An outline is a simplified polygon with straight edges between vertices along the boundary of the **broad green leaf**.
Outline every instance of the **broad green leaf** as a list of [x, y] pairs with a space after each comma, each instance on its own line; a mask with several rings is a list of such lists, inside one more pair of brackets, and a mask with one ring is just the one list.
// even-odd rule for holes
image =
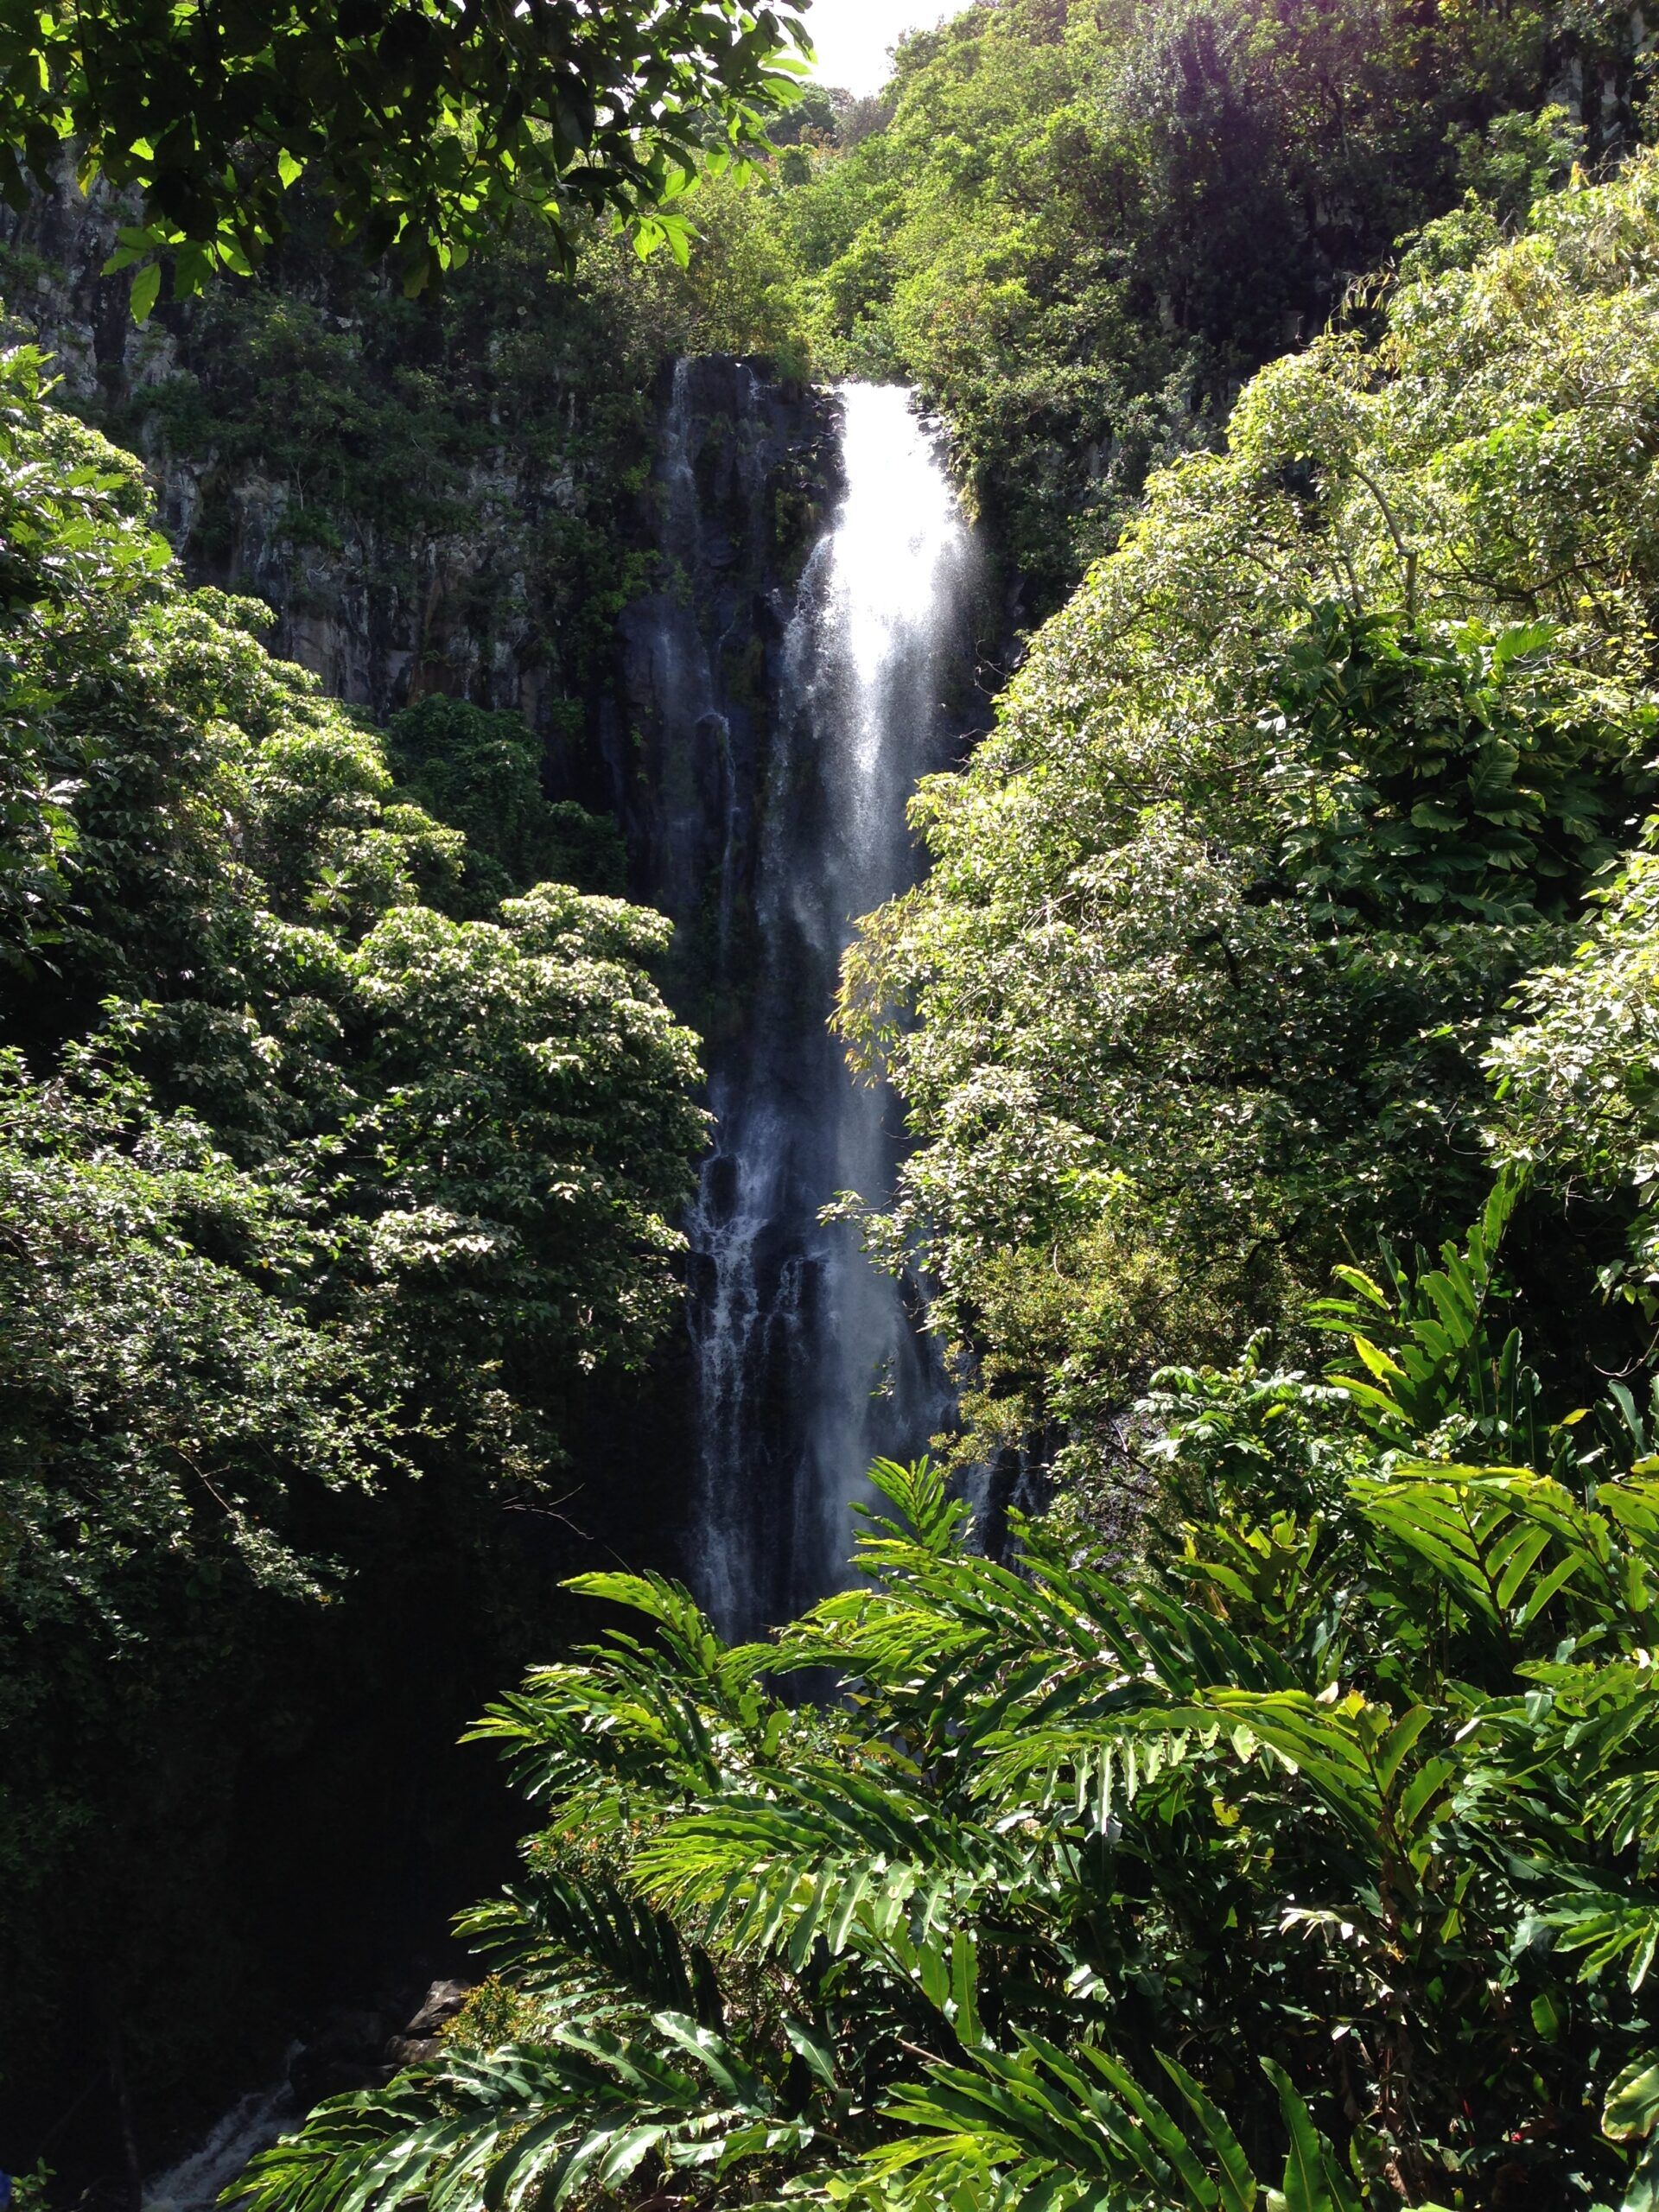
[[1626, 2067], [1615, 2080], [1608, 2092], [1603, 2113], [1603, 2132], [1615, 2141], [1630, 2141], [1646, 2139], [1659, 2119], [1659, 2061], [1637, 2059]]
[[139, 266], [132, 277], [130, 290], [130, 309], [135, 321], [142, 324], [147, 321], [158, 299], [162, 278], [162, 269], [158, 261], [151, 260]]

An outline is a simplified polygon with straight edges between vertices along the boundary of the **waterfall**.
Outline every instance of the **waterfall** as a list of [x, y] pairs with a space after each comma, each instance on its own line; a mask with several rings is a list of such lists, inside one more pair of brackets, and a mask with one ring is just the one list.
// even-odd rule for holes
[[142, 2197], [143, 2212], [217, 2212], [222, 2191], [240, 2177], [255, 2152], [270, 2146], [296, 2125], [302, 2111], [284, 2083], [266, 2092], [244, 2098], [213, 2126], [201, 2145], [145, 2185]]
[[[905, 809], [919, 775], [945, 761], [954, 729], [945, 696], [969, 667], [970, 543], [937, 444], [902, 388], [851, 384], [838, 391], [840, 501], [804, 569], [783, 641], [769, 749], [753, 799], [751, 976], [741, 1033], [715, 1056], [710, 1089], [717, 1132], [690, 1222], [696, 1468], [691, 1567], [702, 1599], [728, 1633], [784, 1620], [844, 1580], [854, 1517], [872, 1458], [918, 1452], [950, 1404], [917, 1290], [871, 1265], [852, 1226], [819, 1218], [842, 1190], [877, 1198], [890, 1187], [898, 1157], [897, 1116], [890, 1093], [855, 1084], [826, 1026], [853, 921], [913, 880], [917, 865]], [[733, 858], [741, 842], [729, 825], [723, 834], [719, 937], [722, 965], [732, 957]], [[674, 446], [687, 427], [677, 405], [669, 423], [668, 484], [683, 487], [690, 470]]]

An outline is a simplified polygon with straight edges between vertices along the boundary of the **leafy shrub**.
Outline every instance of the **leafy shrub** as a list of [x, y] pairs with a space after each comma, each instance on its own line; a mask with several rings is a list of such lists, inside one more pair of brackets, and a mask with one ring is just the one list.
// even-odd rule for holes
[[[465, 1923], [502, 1966], [474, 2031], [388, 2088], [326, 2105], [248, 2177], [259, 2212], [504, 2201], [929, 2207], [1319, 2208], [1650, 2202], [1659, 2097], [1650, 1968], [1659, 1943], [1653, 1630], [1659, 1591], [1659, 1465], [1632, 1400], [1551, 1415], [1503, 1311], [1498, 1249], [1519, 1186], [1510, 1179], [1439, 1267], [1347, 1274], [1325, 1323], [1351, 1333], [1359, 1378], [1170, 1371], [1158, 1389], [1173, 1540], [1114, 1561], [1027, 1525], [1006, 1566], [963, 1549], [966, 1512], [928, 1466], [876, 1470], [891, 1511], [872, 1516], [856, 1588], [823, 1602], [775, 1643], [726, 1649], [674, 1586], [619, 1574], [579, 1586], [636, 1618], [572, 1662], [539, 1670], [483, 1723], [545, 1812], [518, 1887]], [[822, 1707], [781, 1702], [775, 1679], [831, 1669], [842, 1689]]]

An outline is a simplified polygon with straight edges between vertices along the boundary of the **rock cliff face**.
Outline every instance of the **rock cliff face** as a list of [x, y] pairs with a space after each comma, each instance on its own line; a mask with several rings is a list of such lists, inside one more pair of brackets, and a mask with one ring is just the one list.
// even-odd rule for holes
[[746, 995], [738, 979], [758, 968], [754, 895], [758, 831], [785, 687], [786, 639], [803, 565], [823, 531], [837, 488], [836, 410], [827, 394], [772, 381], [761, 363], [708, 355], [665, 365], [652, 391], [658, 456], [640, 510], [655, 550], [654, 588], [629, 601], [617, 617], [614, 687], [597, 703], [596, 734], [631, 853], [637, 890], [677, 922], [673, 995], [716, 1054], [746, 1027]]
[[194, 582], [258, 598], [272, 610], [271, 648], [311, 669], [331, 691], [380, 718], [435, 690], [520, 713], [545, 743], [555, 791], [591, 799], [621, 779], [602, 770], [587, 739], [613, 678], [617, 614], [652, 582], [657, 542], [649, 493], [662, 356], [666, 338], [626, 287], [556, 285], [528, 241], [460, 280], [441, 301], [412, 302], [302, 239], [256, 282], [223, 284], [202, 300], [163, 303], [143, 328], [130, 321], [124, 278], [100, 273], [114, 245], [120, 212], [103, 191], [86, 198], [67, 178], [24, 213], [0, 215], [0, 281], [14, 334], [37, 335], [56, 360], [63, 398], [147, 461], [164, 527]]
[[550, 790], [612, 810], [628, 835], [633, 888], [681, 924], [676, 975], [683, 1008], [716, 1033], [723, 1021], [704, 925], [715, 877], [739, 882], [745, 858], [725, 846], [752, 823], [795, 582], [835, 493], [834, 409], [825, 395], [770, 380], [762, 364], [714, 355], [677, 365], [659, 353], [657, 333], [601, 328], [601, 302], [513, 261], [437, 303], [408, 303], [321, 253], [293, 252], [270, 278], [160, 308], [147, 327], [131, 322], [124, 277], [103, 276], [120, 219], [108, 195], [64, 181], [23, 215], [0, 214], [0, 274], [12, 327], [54, 353], [66, 399], [146, 460], [164, 529], [194, 582], [258, 598], [272, 611], [271, 649], [313, 671], [329, 690], [381, 718], [435, 690], [519, 713], [545, 744]]

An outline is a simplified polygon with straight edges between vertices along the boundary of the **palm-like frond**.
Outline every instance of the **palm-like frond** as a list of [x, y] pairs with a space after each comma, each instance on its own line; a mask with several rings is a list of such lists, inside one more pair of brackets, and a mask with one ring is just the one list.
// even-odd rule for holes
[[[432, 2211], [628, 2202], [662, 2189], [703, 2204], [819, 2202], [856, 2211], [1365, 2212], [1465, 2186], [1449, 2178], [1515, 2161], [1525, 2102], [1553, 2066], [1562, 2111], [1592, 2070], [1636, 2057], [1659, 1942], [1659, 1700], [1653, 1696], [1659, 1467], [1611, 1477], [1602, 1440], [1573, 1460], [1572, 1421], [1534, 1432], [1537, 1452], [1503, 1465], [1440, 1464], [1395, 1441], [1424, 1412], [1387, 1376], [1388, 1417], [1340, 1389], [1303, 1397], [1252, 1372], [1239, 1385], [1250, 1448], [1232, 1452], [1218, 1381], [1167, 1446], [1229, 1471], [1170, 1560], [1122, 1572], [1023, 1526], [1018, 1557], [994, 1561], [962, 1548], [963, 1511], [931, 1467], [875, 1471], [893, 1510], [868, 1516], [856, 1586], [827, 1599], [773, 1644], [725, 1648], [684, 1592], [654, 1578], [596, 1576], [580, 1586], [634, 1618], [564, 1665], [542, 1669], [483, 1723], [545, 1808], [523, 1885], [465, 1922], [519, 1997], [524, 2031], [506, 2050], [456, 2050], [382, 2094], [329, 2106], [255, 2171], [257, 2212], [375, 2212], [421, 2196]], [[1370, 1337], [1440, 1406], [1445, 1433], [1503, 1421], [1537, 1394], [1487, 1329], [1502, 1207], [1428, 1279], [1349, 1287], [1382, 1317]], [[1347, 1427], [1313, 1498], [1281, 1469], [1258, 1515], [1237, 1482], [1290, 1407]], [[1649, 2154], [1645, 2136], [1580, 2137], [1573, 2154], [1612, 2202]], [[774, 1673], [829, 1666], [842, 1678], [841, 1699], [791, 1709], [767, 1687]], [[1471, 1363], [1489, 1357], [1499, 1392], [1471, 1411]], [[1515, 2021], [1530, 2015], [1542, 2040], [1522, 2064]], [[1260, 2052], [1274, 2094], [1240, 2069]]]
[[[1182, 2101], [1181, 2121], [1110, 2054], [1086, 2044], [1070, 2052], [1044, 2039], [1025, 2036], [1014, 2053], [977, 2052], [970, 2067], [936, 2067], [926, 2082], [897, 2092], [890, 2113], [903, 2132], [868, 2162], [880, 2181], [899, 2183], [894, 2201], [919, 2207], [950, 2202], [965, 2182], [981, 2196], [1028, 2212], [1073, 2206], [1135, 2208], [1141, 2212], [1251, 2212], [1270, 2200], [1229, 2123], [1186, 2070], [1161, 2053], [1160, 2062]], [[1267, 2061], [1289, 2139], [1279, 2198], [1296, 2212], [1360, 2212], [1358, 2196], [1283, 2069]]]
[[1580, 1955], [1579, 1973], [1586, 1980], [1595, 1980], [1610, 1968], [1618, 1968], [1632, 1993], [1641, 1989], [1659, 1955], [1659, 1897], [1587, 1889], [1563, 1897], [1541, 1916], [1545, 1924], [1555, 1930], [1555, 1949], [1564, 1956]]
[[614, 1883], [561, 1871], [539, 1872], [533, 1880], [458, 1916], [457, 1932], [472, 1938], [480, 1954], [526, 1991], [558, 1999], [562, 2005], [664, 2009], [701, 2014], [713, 2008], [712, 1985], [708, 1961], [694, 1946], [687, 1945], [675, 1923]]
[[532, 1672], [523, 1692], [492, 1706], [469, 1738], [504, 1745], [520, 1787], [534, 1797], [569, 1800], [591, 1785], [633, 1784], [650, 1795], [683, 1797], [717, 1785], [725, 1767], [775, 1750], [789, 1726], [789, 1712], [759, 1686], [759, 1677], [775, 1657], [769, 1646], [725, 1647], [687, 1592], [658, 1577], [602, 1574], [581, 1578], [573, 1586], [585, 1594], [628, 1607], [655, 1625], [659, 1640], [650, 1644], [618, 1629], [584, 1656], [588, 1662], [544, 1668]]
[[476, 2204], [557, 2208], [579, 2199], [616, 2195], [648, 2159], [666, 2171], [706, 2168], [717, 2173], [736, 2159], [798, 2158], [815, 2138], [810, 2122], [782, 2111], [772, 2088], [721, 2037], [685, 2017], [664, 2013], [627, 2036], [594, 2026], [555, 2028], [546, 2044], [514, 2046], [476, 2058], [458, 2056], [422, 2067], [388, 2090], [337, 2100], [320, 2108], [300, 2138], [258, 2155], [237, 2189], [258, 2212], [283, 2205], [296, 2212], [374, 2212], [422, 2197], [431, 2212], [473, 2212]]

